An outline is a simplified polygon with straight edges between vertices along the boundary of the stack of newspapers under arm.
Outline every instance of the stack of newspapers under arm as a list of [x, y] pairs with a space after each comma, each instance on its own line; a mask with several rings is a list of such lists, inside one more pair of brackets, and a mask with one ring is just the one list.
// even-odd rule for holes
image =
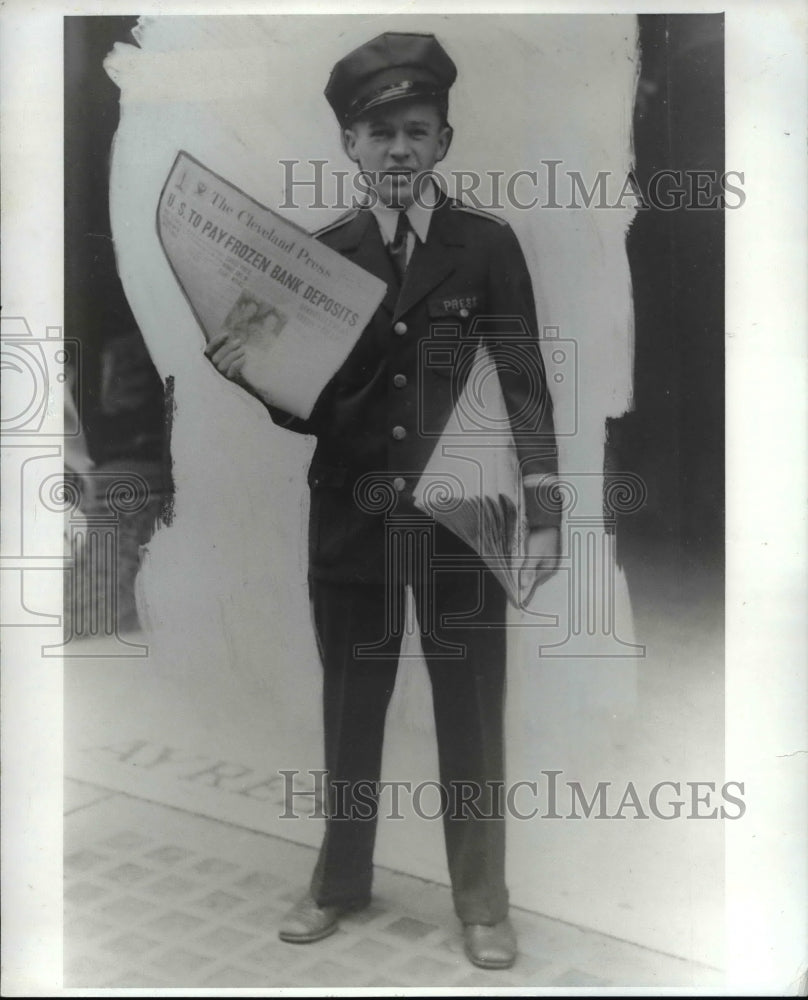
[[[263, 402], [306, 420], [323, 389], [344, 362], [387, 291], [384, 283], [241, 191], [185, 152], [179, 151], [162, 191], [157, 211], [157, 231], [164, 253], [208, 343], [227, 332], [238, 338], [246, 350], [239, 382]], [[498, 374], [485, 348], [480, 343], [463, 391], [414, 492], [415, 504], [450, 529], [479, 554], [500, 581], [514, 606], [521, 607], [520, 575], [526, 536], [519, 465]], [[487, 441], [466, 431], [464, 414], [493, 429]]]
[[530, 590], [529, 583], [521, 574], [528, 531], [526, 520], [520, 466], [496, 366], [483, 344], [478, 343], [474, 360], [458, 400], [414, 491], [414, 504], [451, 530], [480, 556], [501, 583], [514, 607], [521, 607]]

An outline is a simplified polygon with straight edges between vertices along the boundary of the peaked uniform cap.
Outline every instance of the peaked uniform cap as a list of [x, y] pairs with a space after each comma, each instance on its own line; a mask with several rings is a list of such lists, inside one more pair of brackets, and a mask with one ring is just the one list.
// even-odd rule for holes
[[457, 76], [456, 66], [433, 34], [386, 32], [357, 48], [341, 59], [333, 68], [324, 93], [341, 124], [346, 125], [374, 108], [397, 101], [424, 98], [444, 98]]

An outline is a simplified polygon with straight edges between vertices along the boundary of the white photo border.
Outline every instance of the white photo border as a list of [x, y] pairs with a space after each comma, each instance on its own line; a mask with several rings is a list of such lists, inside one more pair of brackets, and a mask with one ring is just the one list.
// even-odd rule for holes
[[[806, 404], [806, 282], [808, 259], [806, 188], [806, 17], [803, 3], [736, 0], [725, 8], [726, 76], [726, 166], [744, 173], [745, 206], [726, 215], [726, 367], [727, 407], [726, 772], [744, 781], [748, 811], [743, 821], [726, 825], [728, 988], [739, 993], [796, 993], [806, 970], [808, 867], [805, 776], [808, 753], [806, 662]], [[62, 676], [58, 660], [40, 658], [38, 628], [3, 629], [2, 715], [3, 783], [3, 988], [5, 995], [101, 995], [107, 991], [62, 989], [61, 861], [62, 845]], [[24, 316], [37, 338], [63, 321], [63, 234], [62, 17], [125, 13], [111, 2], [70, 4], [10, 0], [0, 15], [2, 70], [2, 261], [4, 318]], [[141, 0], [133, 14], [347, 13], [339, 3], [185, 3]], [[602, 2], [498, 4], [497, 13], [606, 13]], [[611, 4], [610, 11], [635, 13], [705, 13], [720, 10], [720, 5], [644, 2]], [[407, 13], [484, 13], [491, 4], [408, 3]], [[14, 516], [28, 500], [4, 481], [3, 539], [11, 537]], [[55, 399], [43, 428], [43, 441], [61, 435], [61, 400]], [[353, 2], [353, 12], [393, 13], [379, 4]], [[38, 595], [48, 607], [61, 608], [61, 592]], [[61, 537], [43, 540], [60, 552]], [[284, 992], [238, 990], [246, 996]]]

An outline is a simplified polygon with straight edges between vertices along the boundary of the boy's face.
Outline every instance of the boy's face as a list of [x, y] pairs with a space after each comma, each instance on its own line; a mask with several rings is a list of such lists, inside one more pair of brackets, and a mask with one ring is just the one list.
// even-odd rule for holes
[[447, 154], [453, 130], [445, 124], [438, 109], [428, 102], [406, 102], [383, 106], [344, 129], [344, 143], [347, 154], [367, 174], [371, 186], [382, 203], [394, 208], [409, 208], [419, 188], [413, 182], [417, 174], [430, 171]]

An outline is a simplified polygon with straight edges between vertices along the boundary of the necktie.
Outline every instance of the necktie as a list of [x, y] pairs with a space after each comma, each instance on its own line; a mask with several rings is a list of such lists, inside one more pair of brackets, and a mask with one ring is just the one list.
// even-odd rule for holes
[[392, 261], [400, 282], [403, 280], [407, 265], [407, 254], [408, 234], [412, 230], [406, 211], [400, 211], [393, 241], [388, 246], [388, 252]]

